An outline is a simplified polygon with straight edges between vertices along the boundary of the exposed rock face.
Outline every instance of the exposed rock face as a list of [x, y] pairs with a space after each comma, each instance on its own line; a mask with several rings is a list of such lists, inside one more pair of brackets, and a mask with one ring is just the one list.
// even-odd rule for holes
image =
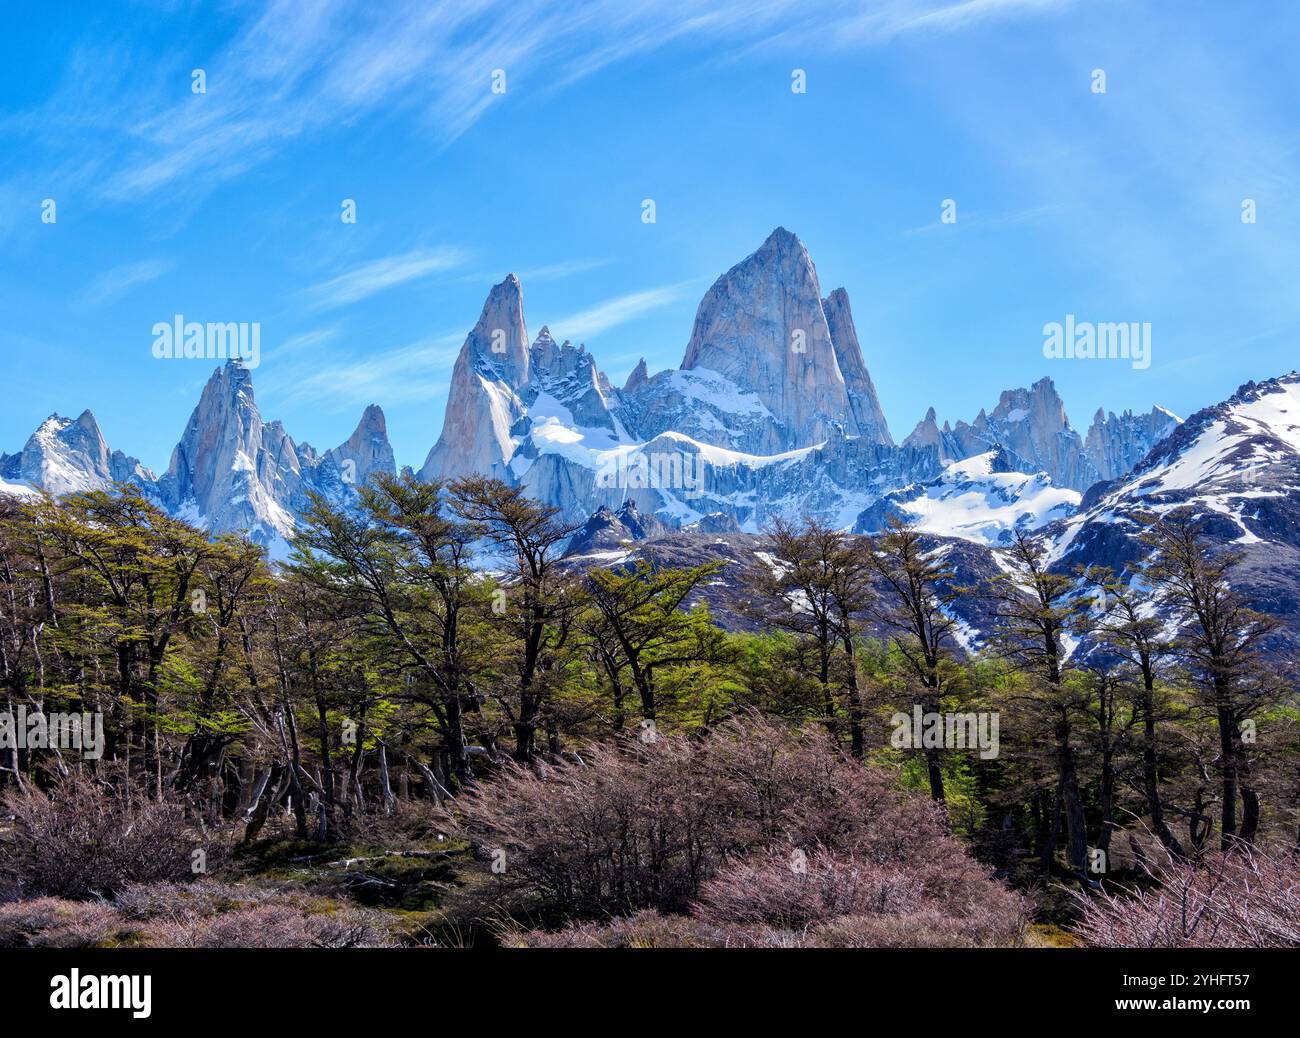
[[845, 379], [851, 409], [860, 434], [873, 442], [892, 445], [893, 441], [871, 377], [867, 369], [858, 339], [846, 290], [838, 287], [822, 303], [839, 366]]
[[519, 278], [512, 274], [491, 290], [479, 319], [462, 348], [453, 369], [442, 435], [431, 451], [420, 473], [425, 480], [446, 479], [476, 473], [512, 481], [508, 468], [517, 446], [511, 435], [516, 423], [527, 413], [520, 395], [529, 384], [530, 356]]
[[309, 490], [345, 504], [358, 486], [375, 474], [395, 472], [382, 409], [369, 405], [352, 437], [338, 447], [319, 455], [308, 443], [296, 444], [279, 421], [264, 422], [255, 402], [250, 372], [237, 361], [229, 361], [209, 378], [158, 488], [161, 501], [169, 510], [213, 532], [240, 531], [269, 548], [273, 556], [284, 557], [299, 517], [310, 505]]
[[630, 374], [623, 387], [623, 393], [634, 393], [639, 389], [647, 382], [649, 377], [646, 362], [644, 357], [639, 360], [637, 365]]
[[949, 423], [945, 421], [942, 428], [938, 427], [935, 409], [930, 406], [924, 419], [918, 424], [904, 441], [904, 445], [916, 447], [933, 447], [938, 453], [943, 461], [959, 460], [964, 448], [955, 440]]
[[723, 512], [716, 512], [705, 515], [698, 520], [682, 528], [683, 532], [705, 534], [724, 534], [741, 533], [740, 528], [733, 516]]
[[689, 525], [716, 511], [718, 528], [756, 529], [773, 514], [795, 514], [810, 508], [848, 525], [874, 497], [911, 480], [933, 476], [940, 468], [937, 451], [895, 448], [860, 348], [847, 295], [841, 288], [822, 300], [815, 268], [797, 237], [779, 228], [760, 249], [719, 279], [701, 302], [682, 368], [650, 375], [643, 359], [621, 389], [614, 388], [583, 347], [557, 342], [544, 327], [522, 358], [505, 363], [485, 348], [491, 326], [507, 326], [509, 333], [497, 343], [513, 358], [525, 327], [521, 292], [514, 277], [494, 288], [455, 365], [443, 432], [420, 474], [427, 479], [452, 478], [472, 472], [496, 476], [559, 508], [567, 520], [580, 521], [603, 507], [615, 513], [626, 501], [672, 525]]
[[344, 481], [362, 485], [368, 482], [372, 476], [379, 473], [392, 475], [396, 470], [394, 454], [388, 440], [385, 417], [381, 408], [373, 404], [366, 408], [355, 431], [344, 443], [327, 453], [338, 468]]
[[[850, 436], [866, 435], [881, 442], [891, 442], [852, 327], [846, 296], [839, 290], [833, 307], [842, 340], [837, 349], [823, 304], [815, 267], [799, 239], [783, 228], [776, 229], [760, 249], [718, 279], [700, 303], [681, 369], [715, 371], [744, 393], [753, 393], [772, 416], [762, 441], [745, 444], [751, 452], [774, 453], [824, 442], [836, 429]], [[838, 355], [844, 354], [856, 394], [852, 396]], [[864, 430], [859, 414], [869, 423]]]
[[982, 410], [971, 424], [960, 420], [955, 427], [938, 425], [933, 407], [904, 442], [907, 446], [934, 446], [945, 461], [960, 461], [999, 446], [1008, 450], [1014, 468], [1029, 473], [1044, 471], [1056, 485], [1083, 492], [1100, 480], [1114, 478], [1127, 472], [1179, 422], [1171, 413], [1156, 407], [1148, 416], [1135, 416], [1130, 412], [1107, 419], [1100, 412], [1089, 432], [1087, 444], [1070, 425], [1062, 402], [1050, 378], [1043, 378], [1030, 387], [1004, 391], [991, 415]]
[[86, 411], [75, 421], [53, 415], [34, 434], [20, 455], [0, 456], [0, 492], [23, 492], [30, 488], [44, 488], [56, 497], [81, 490], [111, 490], [116, 483], [133, 482], [163, 509], [214, 533], [240, 532], [269, 548], [273, 556], [284, 557], [299, 516], [309, 507], [309, 490], [341, 503], [350, 501], [358, 485], [377, 473], [395, 471], [383, 413], [375, 404], [367, 408], [355, 432], [345, 443], [320, 455], [308, 444], [296, 444], [279, 421], [264, 422], [254, 400], [250, 372], [237, 361], [230, 361], [211, 376], [161, 479], [119, 450], [110, 452], [91, 412]]
[[[565, 417], [577, 428], [616, 431], [616, 425], [610, 409], [614, 391], [605, 376], [597, 370], [594, 358], [581, 346], [575, 348], [568, 340], [558, 346], [545, 325], [530, 349], [531, 382], [523, 396], [530, 420]], [[556, 414], [561, 410], [568, 415]]]
[[629, 501], [616, 511], [603, 506], [592, 515], [582, 529], [575, 533], [565, 551], [565, 558], [581, 557], [601, 553], [608, 558], [611, 553], [626, 552], [636, 542], [659, 536], [667, 532], [663, 524], [651, 516], [640, 513], [633, 502]]
[[1107, 415], [1102, 409], [1098, 410], [1085, 438], [1084, 450], [1099, 480], [1113, 480], [1130, 472], [1150, 451], [1153, 447], [1179, 426], [1181, 419], [1162, 408], [1154, 407], [1149, 414], [1136, 415], [1129, 410], [1118, 416], [1112, 411]]

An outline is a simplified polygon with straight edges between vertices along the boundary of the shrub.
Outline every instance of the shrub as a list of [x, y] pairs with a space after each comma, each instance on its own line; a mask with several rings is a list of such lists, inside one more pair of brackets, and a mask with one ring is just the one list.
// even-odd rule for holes
[[95, 902], [81, 902], [44, 897], [27, 901], [0, 904], [0, 948], [50, 947], [59, 948], [85, 948], [99, 946], [115, 938], [124, 930], [123, 921], [109, 906]]
[[716, 876], [705, 882], [691, 914], [714, 923], [763, 923], [787, 930], [847, 915], [867, 913], [898, 914], [924, 898], [921, 876], [897, 867], [837, 858], [827, 851], [818, 851], [812, 856], [793, 857], [782, 852], [766, 852], [723, 867]]
[[126, 943], [157, 947], [249, 947], [268, 948], [389, 946], [395, 943], [384, 915], [311, 894], [299, 887], [282, 884], [265, 885], [204, 880], [188, 886], [169, 882], [125, 885], [113, 902], [79, 901], [46, 897], [0, 905], [0, 947], [44, 947], [77, 948]]
[[482, 852], [505, 866], [489, 887], [509, 895], [514, 912], [533, 911], [543, 923], [572, 919], [602, 920], [651, 908], [661, 916], [636, 915], [644, 929], [652, 919], [694, 914], [689, 923], [674, 919], [647, 937], [619, 922], [569, 930], [572, 941], [667, 941], [672, 931], [685, 943], [781, 944], [804, 941], [794, 930], [852, 916], [926, 912], [942, 920], [968, 943], [1012, 943], [1023, 928], [1025, 904], [976, 865], [949, 831], [940, 807], [898, 788], [894, 773], [847, 759], [819, 730], [792, 730], [752, 715], [721, 726], [705, 738], [663, 737], [652, 743], [584, 750], [581, 762], [508, 769], [501, 778], [483, 784], [455, 805], [454, 823]]
[[155, 920], [142, 930], [142, 942], [154, 948], [331, 948], [391, 946], [394, 942], [380, 914], [366, 910], [331, 905], [328, 910], [312, 912], [300, 903], [267, 903], [248, 907], [241, 907], [214, 915]]
[[1293, 852], [1276, 856], [1243, 845], [1195, 864], [1167, 859], [1145, 866], [1154, 887], [1093, 895], [1075, 895], [1083, 914], [1076, 931], [1092, 946], [1158, 948], [1225, 947], [1300, 947], [1300, 858]]
[[5, 796], [4, 804], [14, 816], [13, 828], [0, 841], [0, 869], [23, 896], [46, 895], [79, 898], [112, 895], [127, 883], [191, 877], [191, 853], [201, 844], [186, 824], [184, 808], [178, 803], [154, 801], [126, 790], [103, 787], [89, 778], [73, 774], [62, 780], [47, 793], [32, 786]]
[[997, 940], [982, 940], [979, 927], [972, 928], [969, 919], [961, 919], [930, 909], [899, 915], [840, 916], [800, 928], [790, 929], [758, 923], [721, 923], [691, 916], [663, 915], [650, 909], [604, 923], [576, 923], [554, 932], [518, 932], [505, 935], [504, 944], [522, 947], [561, 948], [597, 947], [604, 948], [658, 947], [663, 948], [863, 948], [966, 947], [1013, 944], [1018, 937], [1018, 929], [999, 926]]

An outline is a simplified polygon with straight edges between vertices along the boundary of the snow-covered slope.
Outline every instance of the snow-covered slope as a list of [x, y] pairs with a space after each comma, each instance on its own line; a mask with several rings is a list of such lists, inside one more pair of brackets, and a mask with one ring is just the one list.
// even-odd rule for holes
[[878, 495], [940, 470], [936, 450], [894, 448], [858, 341], [846, 292], [838, 288], [823, 300], [815, 269], [801, 241], [779, 227], [756, 252], [719, 278], [700, 304], [681, 368], [650, 376], [642, 362], [621, 390], [612, 385], [583, 346], [556, 342], [546, 327], [528, 347], [521, 284], [513, 275], [494, 287], [455, 364], [443, 431], [420, 473], [432, 481], [476, 471], [514, 482], [578, 522], [603, 508], [615, 512], [626, 502], [674, 527], [687, 526], [715, 513], [738, 528], [756, 530], [774, 513], [816, 512], [847, 526]]
[[1084, 498], [1078, 514], [1044, 531], [1053, 565], [1064, 569], [1102, 564], [1123, 575], [1148, 554], [1140, 536], [1151, 517], [1187, 507], [1201, 518], [1204, 535], [1211, 546], [1241, 551], [1243, 558], [1234, 571], [1233, 582], [1259, 609], [1286, 618], [1297, 645], [1300, 640], [1300, 372], [1243, 386], [1226, 402], [1198, 411], [1162, 442], [1125, 478], [1096, 486]]
[[[882, 498], [913, 485], [937, 479], [947, 464], [1002, 449], [1009, 466], [982, 489], [983, 506], [950, 484], [918, 497], [944, 512], [932, 518], [981, 541], [1000, 538], [1018, 522], [1031, 525], [1065, 516], [1080, 491], [1105, 475], [1123, 473], [1178, 421], [1159, 409], [1146, 416], [1100, 414], [1085, 442], [1071, 427], [1050, 379], [1004, 393], [993, 413], [940, 429], [932, 412], [901, 447], [894, 444], [865, 360], [846, 291], [839, 287], [823, 297], [817, 271], [802, 241], [779, 227], [749, 256], [718, 278], [700, 302], [680, 368], [651, 374], [642, 360], [621, 389], [613, 386], [584, 347], [555, 341], [546, 327], [529, 346], [520, 281], [512, 275], [493, 288], [455, 363], [442, 433], [421, 471], [425, 479], [446, 479], [473, 472], [496, 476], [557, 507], [568, 521], [580, 522], [604, 508], [614, 513], [627, 501], [671, 527], [684, 528], [715, 512], [742, 531], [759, 531], [772, 516], [813, 515], [847, 529]], [[970, 484], [975, 471], [957, 469], [952, 476]]]
[[854, 528], [859, 532], [876, 532], [884, 529], [891, 517], [907, 522], [926, 532], [945, 537], [958, 537], [987, 545], [1009, 544], [1015, 531], [1029, 533], [1075, 513], [1082, 497], [1077, 491], [1055, 486], [1044, 472], [1031, 475], [1015, 471], [1004, 449], [999, 448], [949, 465], [937, 478], [891, 493], [863, 513]]

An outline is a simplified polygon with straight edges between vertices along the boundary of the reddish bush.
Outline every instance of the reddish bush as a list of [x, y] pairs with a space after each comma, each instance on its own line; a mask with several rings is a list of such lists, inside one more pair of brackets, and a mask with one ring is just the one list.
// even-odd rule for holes
[[[688, 943], [798, 943], [790, 930], [852, 915], [937, 911], [957, 929], [970, 918], [968, 943], [1016, 939], [1025, 911], [1019, 898], [986, 876], [949, 832], [942, 812], [927, 800], [900, 790], [892, 773], [849, 760], [818, 731], [793, 731], [754, 716], [722, 726], [705, 738], [662, 737], [653, 743], [583, 752], [583, 762], [513, 770], [464, 797], [456, 807], [455, 821], [483, 852], [504, 868], [493, 878], [523, 906], [548, 918], [604, 918], [650, 908], [666, 913], [696, 912], [696, 920], [664, 923]], [[642, 940], [623, 923], [571, 931], [575, 941]], [[658, 931], [646, 940], [659, 944], [670, 936]]]
[[185, 884], [166, 881], [150, 883], [133, 883], [125, 885], [114, 898], [114, 906], [129, 920], [146, 920], [161, 917], [173, 918], [210, 916], [229, 909], [253, 906], [280, 896], [292, 896], [287, 886], [236, 884], [213, 879], [205, 879], [201, 882]]
[[549, 948], [610, 948], [757, 947], [753, 936], [736, 927], [734, 937], [728, 930], [687, 916], [675, 915], [665, 916], [653, 910], [642, 910], [629, 916], [616, 918], [606, 923], [576, 923], [555, 932], [532, 931], [506, 934], [502, 940], [507, 946]]
[[976, 917], [955, 918], [933, 908], [900, 915], [840, 916], [793, 930], [764, 924], [726, 924], [689, 916], [663, 915], [650, 909], [604, 923], [576, 923], [555, 932], [523, 932], [507, 935], [504, 943], [522, 947], [567, 948], [595, 947], [608, 948], [656, 947], [663, 948], [813, 948], [879, 948], [1007, 946], [1018, 942], [1020, 934], [1019, 921], [1010, 926], [1004, 915], [976, 913]]
[[1089, 945], [1102, 947], [1180, 948], [1185, 947], [1300, 947], [1300, 858], [1293, 852], [1276, 856], [1242, 846], [1225, 854], [1217, 854], [1199, 863], [1162, 861], [1146, 869], [1155, 886], [1116, 894], [1076, 895], [1083, 915], [1076, 929]]
[[324, 911], [310, 912], [300, 903], [268, 903], [232, 910], [208, 917], [198, 916], [156, 920], [142, 929], [141, 941], [151, 947], [180, 948], [331, 948], [387, 946], [394, 943], [379, 913], [354, 908], [333, 906]]
[[311, 894], [301, 888], [285, 885], [231, 884], [207, 880], [188, 886], [170, 883], [126, 885], [112, 903], [43, 898], [0, 905], [0, 947], [46, 947], [77, 948], [126, 943], [157, 947], [333, 947], [386, 946], [396, 943], [382, 914]]
[[66, 948], [89, 948], [109, 943], [117, 938], [127, 929], [121, 917], [108, 906], [97, 902], [81, 902], [45, 897], [0, 905], [0, 948], [41, 947]]
[[809, 856], [797, 852], [768, 852], [724, 866], [717, 875], [705, 882], [691, 914], [715, 924], [762, 923], [788, 930], [841, 916], [867, 913], [898, 914], [924, 899], [922, 877], [897, 867], [837, 858], [824, 850]]
[[75, 775], [65, 778], [47, 794], [31, 785], [23, 792], [11, 792], [3, 802], [14, 817], [13, 828], [0, 839], [0, 870], [23, 896], [46, 895], [73, 897], [111, 896], [129, 882], [191, 877], [191, 854], [202, 845], [187, 825], [183, 806], [100, 786], [89, 778]]

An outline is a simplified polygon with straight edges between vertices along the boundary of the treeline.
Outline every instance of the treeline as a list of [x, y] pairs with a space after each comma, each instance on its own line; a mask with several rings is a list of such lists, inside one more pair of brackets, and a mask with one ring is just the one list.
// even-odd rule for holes
[[[582, 764], [588, 747], [713, 731], [741, 714], [822, 727], [847, 757], [889, 766], [944, 807], [950, 827], [1005, 876], [1027, 882], [1050, 871], [1091, 879], [1158, 854], [1180, 861], [1241, 843], [1291, 847], [1297, 842], [1300, 747], [1293, 676], [1267, 651], [1277, 622], [1250, 609], [1232, 587], [1232, 553], [1209, 553], [1190, 514], [1154, 516], [1144, 537], [1154, 560], [1122, 583], [1109, 571], [1057, 572], [1034, 540], [1019, 538], [1003, 555], [1003, 573], [980, 587], [958, 587], [940, 544], [902, 525], [874, 537], [851, 536], [814, 522], [774, 524], [750, 568], [656, 566], [651, 543], [640, 562], [586, 572], [560, 559], [573, 527], [516, 488], [478, 477], [441, 485], [388, 476], [363, 489], [351, 509], [316, 498], [287, 565], [271, 567], [260, 548], [236, 536], [213, 537], [163, 513], [130, 487], [50, 501], [0, 501], [0, 668], [6, 717], [82, 712], [103, 716], [103, 755], [9, 740], [0, 750], [0, 789], [45, 788], [76, 771], [159, 800], [183, 799], [204, 822], [242, 828], [245, 842], [285, 816], [299, 839], [344, 840], [360, 816], [387, 815], [403, 799], [451, 803], [516, 764]], [[953, 745], [951, 738], [899, 739], [914, 716], [996, 716], [997, 746]], [[714, 623], [700, 593], [716, 580], [735, 587], [762, 634], [731, 634]], [[993, 628], [977, 646], [955, 608], [964, 596], [978, 596]]]

